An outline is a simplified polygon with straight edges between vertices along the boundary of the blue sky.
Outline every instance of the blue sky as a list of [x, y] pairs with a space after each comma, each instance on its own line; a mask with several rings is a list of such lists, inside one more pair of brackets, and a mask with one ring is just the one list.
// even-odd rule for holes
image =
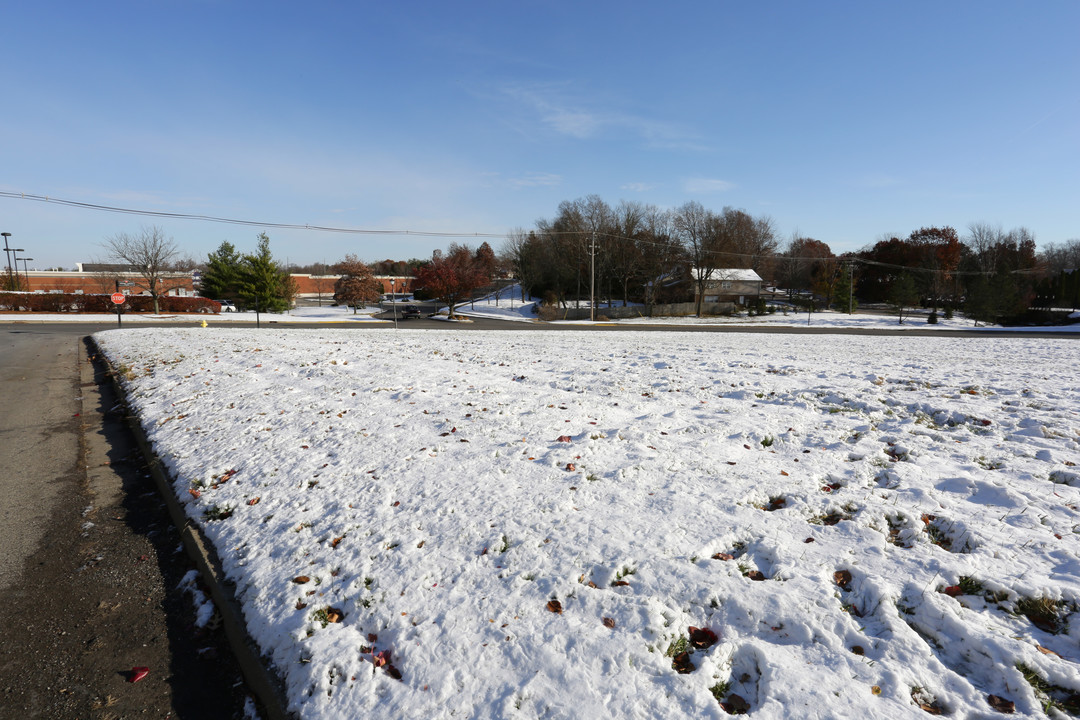
[[[782, 238], [797, 230], [842, 252], [928, 225], [951, 225], [963, 234], [972, 221], [1029, 227], [1042, 245], [1080, 236], [1080, 3], [1070, 0], [1039, 2], [668, 2], [474, 2], [330, 3], [201, 1], [5, 3], [0, 11], [3, 106], [0, 110], [0, 190], [122, 207], [263, 221], [368, 229], [501, 233], [554, 215], [559, 202], [595, 193], [613, 205], [624, 198], [672, 208], [693, 199], [714, 210], [729, 206], [772, 217]], [[227, 239], [243, 251], [253, 250], [258, 229], [197, 221], [142, 218], [0, 197], [0, 227], [41, 266], [68, 266], [100, 256], [103, 238], [156, 223], [196, 260]], [[269, 230], [274, 256], [296, 263], [333, 262], [351, 252], [366, 260], [425, 256], [451, 239]]]

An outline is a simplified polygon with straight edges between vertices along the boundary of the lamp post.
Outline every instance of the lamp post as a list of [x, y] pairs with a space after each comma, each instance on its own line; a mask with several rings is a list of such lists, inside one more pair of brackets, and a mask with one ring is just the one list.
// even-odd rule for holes
[[11, 235], [10, 231], [0, 233], [3, 238], [5, 247], [4, 250], [6, 255], [8, 274], [8, 289], [13, 290], [17, 289], [13, 279], [11, 254], [14, 253], [23, 252], [24, 250], [20, 248], [9, 248], [8, 244], [8, 240]]
[[22, 260], [24, 267], [24, 274], [26, 278], [27, 286], [27, 292], [31, 292], [31, 286], [28, 273], [27, 262], [35, 259], [31, 257], [24, 257], [22, 258], [16, 258], [16, 274], [17, 272], [17, 265], [19, 260]]

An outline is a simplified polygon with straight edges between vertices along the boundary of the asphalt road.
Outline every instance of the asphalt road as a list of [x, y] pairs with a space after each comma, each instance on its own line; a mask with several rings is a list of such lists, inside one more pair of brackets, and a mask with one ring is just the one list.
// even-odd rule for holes
[[[84, 334], [67, 325], [0, 325], [0, 719], [113, 720], [126, 717], [224, 719], [243, 717], [244, 688], [222, 632], [195, 629], [192, 602], [176, 585], [191, 566], [185, 554], [177, 550], [180, 541], [124, 421], [124, 413], [100, 368], [89, 361]], [[128, 682], [133, 667], [147, 667], [150, 673], [137, 683]]]
[[[723, 325], [605, 324], [588, 324], [524, 323], [485, 318], [474, 318], [469, 322], [449, 324], [445, 321], [425, 318], [412, 318], [398, 322], [399, 329], [424, 329], [462, 331], [489, 330], [517, 331], [624, 332], [751, 333], [801, 335], [840, 335], [983, 338], [1010, 338], [1019, 337], [1070, 340], [1080, 339], [1080, 324], [1071, 332], [1050, 332], [1036, 329], [1003, 332], [982, 328], [952, 329], [931, 329], [905, 324], [904, 329], [885, 327], [871, 329], [857, 328], [843, 328], [809, 325], [781, 327], [766, 324], [754, 325]], [[264, 315], [260, 324], [263, 329], [327, 329], [374, 332], [394, 331], [394, 323], [345, 323], [339, 322], [317, 323], [276, 322], [271, 315]], [[15, 327], [49, 327], [51, 332], [84, 336], [103, 330], [116, 329], [115, 322], [93, 323], [43, 323], [20, 318]], [[198, 327], [204, 318], [214, 328], [244, 327], [253, 329], [256, 323], [231, 320], [215, 323], [213, 317], [193, 316], [190, 322], [130, 322], [123, 325], [124, 329], [154, 327]], [[6, 326], [0, 318], [0, 330]]]

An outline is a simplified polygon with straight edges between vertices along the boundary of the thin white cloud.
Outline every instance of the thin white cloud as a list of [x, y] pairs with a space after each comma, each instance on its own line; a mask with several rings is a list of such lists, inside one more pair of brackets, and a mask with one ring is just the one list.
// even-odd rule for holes
[[653, 148], [705, 150], [686, 129], [674, 123], [623, 112], [616, 109], [598, 107], [600, 101], [593, 97], [584, 97], [567, 83], [541, 83], [525, 84], [519, 83], [500, 87], [501, 94], [521, 106], [524, 115], [531, 121], [537, 118], [548, 130], [578, 139], [588, 139], [619, 130], [632, 133], [647, 141]]
[[638, 182], [633, 183], [628, 183], [620, 186], [620, 189], [632, 192], [646, 192], [656, 188], [658, 185]]
[[557, 186], [562, 183], [562, 176], [557, 174], [545, 173], [528, 173], [522, 176], [514, 178], [508, 178], [507, 183], [511, 186], [517, 188], [528, 187]]
[[683, 186], [684, 192], [691, 194], [712, 194], [725, 192], [734, 188], [735, 184], [726, 180], [709, 178], [699, 178], [689, 178], [684, 181]]

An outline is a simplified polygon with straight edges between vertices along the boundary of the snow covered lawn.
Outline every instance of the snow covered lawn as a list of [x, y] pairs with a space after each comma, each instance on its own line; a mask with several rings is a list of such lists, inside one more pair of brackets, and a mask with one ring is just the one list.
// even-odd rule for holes
[[1071, 340], [903, 338], [738, 334], [195, 329], [108, 330], [95, 336], [123, 377], [131, 400], [188, 510], [219, 550], [243, 605], [250, 632], [287, 686], [291, 708], [304, 718], [721, 718], [743, 709], [760, 718], [921, 717], [932, 710], [979, 719], [1014, 706], [1014, 717], [1043, 717], [1042, 705], [1077, 710], [1080, 674], [1080, 345]]

